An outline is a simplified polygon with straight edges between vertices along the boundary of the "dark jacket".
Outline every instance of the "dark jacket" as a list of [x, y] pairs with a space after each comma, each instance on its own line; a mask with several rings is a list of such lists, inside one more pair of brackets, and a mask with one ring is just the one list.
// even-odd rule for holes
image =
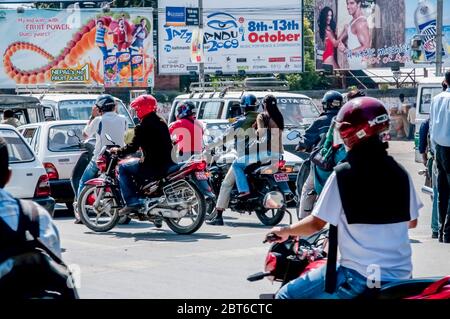
[[331, 124], [332, 120], [337, 114], [339, 110], [332, 109], [324, 112], [319, 116], [305, 132], [303, 141], [299, 143], [299, 147], [306, 149], [307, 152], [310, 152], [320, 141], [323, 135], [326, 134]]
[[427, 120], [421, 124], [419, 132], [419, 142], [418, 149], [420, 154], [422, 154], [426, 153], [429, 145], [428, 141], [429, 137], [429, 119]]
[[134, 130], [134, 136], [132, 142], [119, 150], [118, 154], [121, 156], [137, 152], [140, 147], [143, 152], [143, 160], [142, 158], [143, 167], [151, 170], [155, 177], [160, 177], [164, 176], [170, 166], [176, 165], [172, 160], [172, 150], [173, 146], [167, 125], [163, 119], [153, 112], [143, 118], [141, 123], [136, 126]]

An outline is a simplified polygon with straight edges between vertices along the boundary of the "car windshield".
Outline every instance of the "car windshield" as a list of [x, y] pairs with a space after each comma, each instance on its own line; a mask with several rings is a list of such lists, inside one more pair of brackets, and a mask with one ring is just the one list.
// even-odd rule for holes
[[[88, 100], [64, 100], [59, 102], [59, 112], [61, 120], [89, 120], [92, 112], [92, 108], [95, 103], [95, 100]], [[127, 120], [128, 125], [133, 127], [133, 122], [128, 113], [123, 103], [117, 100], [118, 108], [118, 113], [124, 116]]]
[[6, 142], [9, 158], [9, 163], [17, 163], [31, 161], [34, 159], [34, 155], [30, 149], [26, 144], [20, 137], [19, 134], [12, 130], [5, 129], [0, 130], [0, 135]]
[[284, 117], [285, 125], [292, 126], [298, 126], [303, 123], [305, 119], [313, 119], [319, 117], [319, 112], [313, 103], [310, 99], [302, 98], [278, 98], [277, 100], [278, 106], [280, 110]]
[[[48, 150], [55, 152], [64, 152], [80, 150], [79, 140], [77, 136], [82, 140], [82, 131], [85, 125], [81, 124], [77, 124], [75, 125], [62, 125], [54, 126], [49, 129], [48, 142]], [[71, 130], [77, 135], [72, 137], [68, 136], [68, 132]]]

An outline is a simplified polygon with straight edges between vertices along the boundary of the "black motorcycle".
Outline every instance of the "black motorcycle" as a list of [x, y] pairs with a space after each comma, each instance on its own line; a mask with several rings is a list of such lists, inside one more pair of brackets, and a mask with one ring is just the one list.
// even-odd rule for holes
[[[288, 184], [289, 178], [287, 174], [281, 171], [285, 163], [282, 159], [276, 163], [270, 162], [261, 162], [253, 163], [246, 167], [245, 171], [250, 187], [250, 195], [243, 198], [239, 198], [239, 193], [235, 184], [231, 193], [229, 207], [233, 211], [238, 212], [242, 214], [255, 212], [259, 220], [266, 226], [273, 226], [278, 224], [283, 218], [287, 210], [280, 207], [267, 208], [263, 206], [264, 199], [268, 193], [275, 191], [282, 197], [284, 204], [294, 200], [294, 196], [290, 189]], [[220, 192], [221, 185], [229, 169], [232, 162], [237, 156], [231, 152], [218, 155], [213, 154], [208, 170], [210, 175], [209, 178], [212, 190], [218, 196]], [[208, 209], [208, 219], [213, 219], [215, 214], [212, 209]]]

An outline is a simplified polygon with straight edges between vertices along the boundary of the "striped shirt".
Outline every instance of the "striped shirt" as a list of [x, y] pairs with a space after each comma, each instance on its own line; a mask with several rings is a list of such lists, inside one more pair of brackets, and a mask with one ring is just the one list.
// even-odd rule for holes
[[106, 28], [102, 27], [101, 28], [97, 27], [96, 32], [96, 36], [95, 40], [97, 44], [105, 44], [104, 37], [106, 32]]

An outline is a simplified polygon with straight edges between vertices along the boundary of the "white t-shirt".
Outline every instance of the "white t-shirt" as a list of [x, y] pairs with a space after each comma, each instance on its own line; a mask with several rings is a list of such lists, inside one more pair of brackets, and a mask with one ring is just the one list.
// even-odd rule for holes
[[[96, 141], [95, 149], [93, 156], [93, 161], [97, 158], [102, 148], [107, 145], [111, 145], [111, 143], [106, 139], [105, 134], [108, 134], [116, 144], [123, 148], [124, 144], [124, 137], [126, 132], [128, 128], [128, 124], [125, 117], [114, 112], [107, 112], [101, 116], [97, 117], [89, 124], [84, 128], [84, 133], [90, 137], [95, 135]], [[98, 134], [100, 127], [101, 122], [101, 130], [100, 135]]]
[[[379, 271], [381, 281], [387, 281], [405, 279], [409, 279], [412, 274], [411, 247], [408, 234], [409, 222], [378, 225], [364, 224], [348, 224], [342, 205], [336, 175], [334, 171], [327, 181], [312, 214], [320, 219], [338, 227], [338, 244], [340, 255], [340, 265], [354, 270], [366, 277], [373, 277]], [[423, 206], [415, 190], [411, 179], [408, 174], [410, 185], [410, 220], [418, 219], [418, 212]]]

